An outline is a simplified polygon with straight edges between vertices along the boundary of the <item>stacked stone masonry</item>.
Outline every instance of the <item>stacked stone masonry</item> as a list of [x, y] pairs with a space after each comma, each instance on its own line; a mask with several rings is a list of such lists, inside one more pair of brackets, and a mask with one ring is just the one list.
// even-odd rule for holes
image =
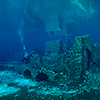
[[[58, 83], [62, 85], [65, 84], [67, 80], [73, 79], [77, 80], [78, 79], [82, 76], [83, 72], [90, 69], [94, 67], [100, 67], [100, 45], [96, 44], [95, 45], [89, 35], [85, 35], [87, 36], [76, 37], [75, 40], [75, 42], [71, 48], [69, 49], [71, 50], [66, 50], [66, 52], [62, 54], [61, 55], [59, 59], [54, 63], [52, 64], [48, 63], [43, 60], [43, 63], [39, 65], [34, 67], [35, 66], [30, 66], [33, 64], [24, 65], [25, 69], [29, 69], [33, 76], [34, 79], [35, 77], [38, 73], [38, 72], [42, 72], [46, 74], [47, 75], [49, 80], [52, 81], [56, 81], [54, 82]], [[62, 40], [57, 40], [59, 41], [55, 43], [59, 43], [58, 42], [62, 44], [61, 41]], [[61, 50], [60, 47], [61, 45], [58, 46], [59, 50]], [[39, 57], [39, 59], [44, 59], [40, 57]], [[46, 49], [47, 50], [45, 54], [45, 56], [48, 50]], [[58, 50], [57, 52], [59, 52]]]

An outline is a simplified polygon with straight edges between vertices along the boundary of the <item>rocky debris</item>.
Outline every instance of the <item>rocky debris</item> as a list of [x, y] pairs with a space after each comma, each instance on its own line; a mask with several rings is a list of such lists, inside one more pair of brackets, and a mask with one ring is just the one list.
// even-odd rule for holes
[[[86, 35], [86, 36], [77, 37], [75, 38], [75, 42], [71, 48], [64, 53], [63, 52], [63, 45], [61, 41], [62, 40], [52, 41], [48, 41], [46, 44], [46, 50], [43, 57], [39, 55], [36, 51], [31, 52], [25, 60], [24, 58], [24, 64], [20, 65], [20, 69], [17, 65], [17, 67], [14, 67], [16, 65], [13, 65], [14, 70], [15, 70], [19, 73], [21, 73], [26, 77], [30, 74], [27, 74], [30, 73], [32, 77], [32, 79], [36, 79], [36, 76], [40, 73], [46, 74], [48, 78], [48, 80], [57, 83], [55, 84], [63, 85], [69, 80], [77, 80], [84, 79], [85, 72], [89, 70], [95, 69], [96, 68], [100, 68], [100, 45], [96, 44], [95, 45], [90, 37], [91, 36]], [[54, 57], [56, 55], [50, 56], [53, 53], [59, 55], [59, 59]], [[54, 59], [58, 60], [54, 63], [52, 63], [52, 59], [54, 62]], [[48, 57], [52, 57], [49, 60], [48, 59]], [[46, 61], [47, 59], [49, 62], [50, 63], [46, 62]], [[96, 72], [98, 71], [94, 70], [92, 71]], [[25, 72], [29, 72], [27, 73]]]
[[27, 57], [28, 58], [23, 58], [23, 62], [26, 64], [31, 64], [31, 66], [36, 67], [41, 67], [43, 65], [43, 61], [41, 57], [38, 53], [39, 52], [34, 51], [30, 53], [29, 53]]
[[[100, 46], [98, 44], [94, 44], [92, 40], [89, 35], [85, 35], [87, 36], [76, 37], [75, 40], [75, 42], [71, 48], [64, 53], [62, 53], [63, 51], [62, 47], [63, 47], [61, 40], [53, 41], [48, 41], [46, 44], [46, 50], [43, 57], [42, 58], [36, 53], [32, 52], [29, 56], [30, 60], [29, 64], [27, 64], [23, 66], [25, 70], [24, 71], [28, 69], [33, 77], [34, 78], [38, 75], [38, 71], [39, 73], [43, 73], [47, 75], [49, 80], [55, 82], [60, 85], [64, 85], [68, 80], [77, 80], [84, 79], [85, 71], [95, 68], [99, 68], [100, 62], [98, 62], [100, 58]], [[59, 60], [58, 58], [56, 59], [55, 56], [56, 55], [50, 56], [53, 53], [59, 55]], [[52, 63], [52, 59], [54, 61], [55, 58], [57, 61], [54, 62], [56, 63]], [[47, 63], [46, 61], [47, 59]], [[49, 60], [49, 64], [48, 62]], [[43, 58], [43, 61], [42, 59]], [[49, 58], [51, 59], [48, 59]]]
[[44, 61], [47, 62], [52, 63], [56, 62], [59, 58], [61, 54], [62, 52], [63, 54], [63, 44], [61, 40], [55, 40], [53, 41], [47, 41], [46, 44], [45, 52], [43, 58]]
[[[54, 63], [48, 63], [44, 61], [46, 60], [42, 60], [42, 57], [35, 51], [31, 52], [25, 60], [25, 64], [19, 65], [3, 65], [1, 66], [1, 69], [5, 67], [7, 68], [7, 66], [9, 70], [9, 68], [12, 70], [11, 68], [13, 68], [13, 70], [24, 75], [26, 78], [30, 78], [30, 76], [32, 80], [45, 81], [53, 82], [59, 86], [63, 86], [65, 85], [67, 81], [75, 81], [75, 84], [82, 83], [85, 81], [83, 80], [87, 80], [89, 75], [87, 75], [86, 71], [90, 71], [93, 73], [99, 73], [100, 63], [99, 61], [100, 57], [100, 45], [98, 44], [94, 44], [91, 38], [87, 34], [87, 36], [76, 37], [75, 42], [72, 47], [71, 47], [69, 51], [68, 50], [64, 53], [62, 53], [63, 51], [62, 46], [63, 48], [61, 40], [51, 42], [47, 42], [47, 45], [46, 50], [44, 55], [48, 58], [48, 55], [49, 57], [51, 52], [60, 54], [59, 59]], [[41, 76], [45, 76], [47, 78], [42, 78]], [[98, 68], [98, 72], [97, 70]]]
[[65, 43], [64, 43], [60, 40], [48, 41], [46, 42], [46, 46], [45, 53], [41, 52], [43, 51], [35, 50], [28, 54], [29, 55], [25, 58], [24, 56], [23, 61], [26, 65], [27, 64], [31, 63], [33, 67], [35, 65], [36, 66], [41, 66], [42, 64], [40, 63], [44, 62], [48, 63], [51, 64], [49, 63], [54, 63], [60, 58], [61, 54], [63, 54], [67, 49], [68, 51], [70, 47], [71, 49], [72, 43], [68, 38], [67, 38]]
[[[42, 81], [37, 81], [24, 78], [23, 75], [19, 75], [19, 74], [15, 72], [15, 73], [11, 71], [0, 71], [0, 98], [1, 100], [5, 100], [6, 98], [10, 98], [11, 100], [16, 99], [16, 100], [20, 98], [23, 99], [31, 100], [32, 99], [41, 100], [45, 99], [46, 100], [52, 100], [50, 99], [56, 100], [54, 99], [63, 100], [82, 100], [88, 99], [86, 100], [99, 100], [100, 98], [100, 85], [99, 87], [100, 81], [100, 69], [97, 73], [93, 73], [92, 70], [90, 70], [85, 72], [85, 78], [82, 82], [82, 79], [76, 81], [72, 80], [68, 80], [62, 85], [56, 84], [56, 82], [52, 83], [54, 82], [47, 81], [48, 79], [47, 75], [41, 72], [40, 73], [44, 75], [46, 75], [45, 76], [47, 80], [45, 80], [43, 79], [39, 73], [37, 75], [38, 76], [37, 79], [40, 79], [45, 81]], [[59, 79], [61, 78], [62, 81], [64, 82], [62, 78], [60, 75]]]
[[32, 56], [30, 58], [30, 64], [33, 66], [41, 67], [43, 64], [42, 58], [37, 54], [32, 54]]
[[[62, 56], [58, 62], [56, 63], [54, 68], [56, 69], [54, 70], [60, 71], [58, 72], [63, 71], [64, 74], [66, 70], [66, 73], [67, 71], [68, 76], [71, 80], [71, 78], [75, 79], [74, 78], [78, 79], [84, 70], [88, 70], [93, 67], [93, 62], [95, 65], [97, 64], [99, 65], [100, 63], [98, 62], [100, 57], [100, 47], [99, 45], [95, 46], [95, 45], [90, 37], [91, 36], [86, 35], [88, 36], [76, 37], [74, 45], [73, 45], [69, 51], [66, 51], [66, 53], [62, 55]], [[95, 59], [95, 64], [94, 62]], [[98, 66], [94, 66], [96, 67]]]
[[[42, 99], [45, 98], [45, 100], [47, 96], [49, 93], [49, 98], [51, 95], [51, 98], [56, 99], [54, 98], [58, 96], [61, 100], [66, 99], [70, 100], [69, 98], [75, 99], [76, 97], [76, 100], [82, 97], [82, 98], [86, 98], [88, 94], [89, 100], [92, 100], [94, 97], [94, 99], [98, 97], [97, 95], [100, 95], [100, 86], [99, 88], [100, 80], [99, 82], [100, 78], [100, 45], [98, 44], [94, 44], [90, 36], [86, 35], [86, 36], [77, 37], [75, 38], [75, 42], [71, 48], [64, 53], [60, 54], [60, 56], [58, 60], [54, 63], [49, 63], [45, 62], [39, 54], [33, 51], [34, 52], [31, 52], [26, 60], [25, 64], [19, 65], [15, 65], [5, 64], [7, 65], [2, 64], [0, 65], [1, 69], [5, 67], [6, 68], [14, 68], [14, 71], [19, 72], [17, 73], [23, 74], [25, 78], [31, 79], [39, 82], [42, 84], [34, 89], [36, 89], [35, 92], [32, 88], [30, 91], [34, 91], [35, 94], [36, 92], [38, 96], [33, 98], [40, 98], [40, 94]], [[54, 52], [58, 52], [60, 50], [59, 47], [61, 46], [58, 46], [58, 49], [54, 49], [53, 47], [53, 50], [57, 50]], [[46, 50], [49, 51], [49, 49]], [[47, 94], [47, 95], [44, 94], [48, 93]]]

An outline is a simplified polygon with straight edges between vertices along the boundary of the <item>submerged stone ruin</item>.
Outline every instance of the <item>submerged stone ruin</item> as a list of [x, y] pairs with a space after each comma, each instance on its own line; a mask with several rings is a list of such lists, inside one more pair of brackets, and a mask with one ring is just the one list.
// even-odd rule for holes
[[[45, 100], [49, 97], [49, 99], [48, 100], [59, 98], [57, 99], [62, 100], [78, 99], [89, 98], [88, 100], [92, 100], [93, 98], [96, 100], [100, 97], [98, 97], [100, 94], [100, 86], [99, 88], [100, 80], [100, 45], [96, 43], [93, 43], [93, 42], [89, 35], [85, 35], [87, 36], [83, 36], [77, 37], [75, 38], [75, 42], [72, 46], [72, 44], [69, 40], [69, 44], [71, 45], [67, 45], [68, 50], [67, 48], [65, 51], [65, 43], [61, 43], [63, 42], [61, 40], [49, 41], [46, 44], [46, 49], [44, 55], [43, 52], [41, 56], [41, 53], [38, 51], [33, 51], [29, 54], [27, 58], [23, 58], [24, 63], [20, 65], [6, 64], [2, 64], [0, 65], [2, 69], [2, 70], [6, 69], [14, 71], [21, 75], [23, 74], [26, 79], [30, 79], [33, 81], [37, 81], [40, 85], [33, 87], [28, 88], [28, 90], [33, 91], [33, 95], [32, 92], [28, 94], [32, 94], [31, 96], [27, 96], [27, 98], [32, 98], [44, 100], [42, 99], [45, 98]], [[56, 57], [57, 54], [57, 59]]]
[[[37, 53], [33, 53], [29, 54], [30, 58], [30, 62], [27, 64], [22, 65], [24, 69], [24, 71], [28, 69], [31, 73], [34, 79], [39, 73], [43, 73], [47, 75], [49, 80], [52, 81], [56, 82], [58, 84], [64, 85], [68, 79], [69, 80], [73, 79], [77, 80], [84, 75], [87, 70], [91, 70], [93, 69], [100, 68], [100, 45], [96, 43], [94, 44], [92, 40], [89, 35], [85, 35], [87, 36], [76, 37], [75, 40], [75, 42], [71, 48], [69, 49], [71, 50], [66, 50], [66, 52], [63, 52], [63, 44], [61, 40], [57, 40], [52, 42], [53, 41], [48, 41], [46, 44], [46, 49], [44, 55], [45, 56], [39, 56], [39, 54]], [[56, 61], [52, 63], [50, 63], [50, 62], [52, 59]], [[48, 60], [50, 61], [47, 61]]]

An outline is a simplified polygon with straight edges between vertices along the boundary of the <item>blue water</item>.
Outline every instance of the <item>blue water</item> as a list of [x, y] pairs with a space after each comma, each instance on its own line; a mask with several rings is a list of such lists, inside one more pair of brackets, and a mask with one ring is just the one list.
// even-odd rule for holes
[[[22, 52], [26, 52], [24, 51], [30, 52], [36, 49], [43, 51], [45, 50], [45, 45], [46, 41], [48, 41], [60, 39], [63, 41], [65, 41], [66, 36], [64, 35], [60, 36], [56, 36], [50, 37], [48, 33], [47, 31], [46, 33], [45, 25], [42, 25], [41, 22], [38, 22], [37, 25], [34, 25], [32, 21], [32, 19], [27, 17], [27, 12], [26, 14], [25, 10], [29, 9], [26, 7], [28, 2], [29, 1], [20, 0], [20, 1], [25, 3], [19, 5], [18, 8], [16, 7], [9, 8], [8, 2], [7, 1], [11, 1], [12, 4], [13, 2], [14, 1], [9, 0], [5, 0], [5, 1], [1, 0], [0, 3], [1, 7], [0, 8], [1, 17], [0, 18], [0, 53], [7, 53]], [[74, 43], [75, 37], [77, 36], [81, 36], [89, 34], [93, 40], [95, 42], [96, 42], [100, 43], [100, 18], [99, 3], [95, 0], [94, 1], [96, 5], [96, 13], [91, 16], [90, 18], [79, 21], [81, 22], [73, 23], [71, 31], [72, 31], [72, 34], [67, 37]], [[21, 43], [21, 37], [18, 36], [18, 29], [19, 29], [21, 24], [21, 20], [24, 20], [22, 32], [22, 36], [24, 40], [22, 42], [24, 43]], [[23, 49], [23, 45], [25, 46], [25, 50]], [[14, 3], [16, 6], [16, 0], [14, 2]], [[30, 0], [29, 0], [30, 3], [32, 1]], [[39, 28], [36, 27], [38, 26]], [[10, 12], [9, 10], [10, 8]]]
[[[25, 100], [23, 99], [32, 100], [78, 100], [81, 98], [80, 100], [100, 100], [100, 70], [100, 64], [99, 55], [100, 55], [98, 47], [93, 47], [91, 52], [87, 48], [82, 54], [77, 54], [81, 52], [70, 52], [65, 53], [66, 48], [69, 49], [75, 41], [75, 37], [78, 36], [90, 35], [94, 43], [100, 43], [100, 0], [0, 0], [0, 100]], [[45, 53], [45, 46], [47, 41], [51, 41], [61, 39], [64, 44], [67, 39], [71, 41], [68, 45], [71, 45], [68, 47], [66, 47], [66, 44], [62, 45], [58, 42], [56, 42], [59, 46], [54, 48], [52, 47], [57, 45], [50, 43], [51, 49], [48, 45]], [[81, 57], [85, 57], [82, 60]], [[57, 50], [55, 53], [54, 50]], [[58, 50], [59, 48], [62, 50]], [[93, 50], [94, 52], [92, 56]], [[65, 48], [62, 47], [65, 46]]]

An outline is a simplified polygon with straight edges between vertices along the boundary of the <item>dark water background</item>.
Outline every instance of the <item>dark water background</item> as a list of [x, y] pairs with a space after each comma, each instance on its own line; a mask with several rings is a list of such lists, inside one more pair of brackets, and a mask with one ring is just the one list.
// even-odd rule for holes
[[[8, 18], [6, 13], [5, 12], [2, 19], [0, 19], [0, 53], [6, 53], [19, 52], [23, 52], [23, 48], [21, 42], [20, 44], [20, 39], [19, 39], [17, 31], [18, 31], [18, 26], [19, 28], [21, 17], [23, 16], [23, 12], [19, 17], [19, 10], [15, 15], [12, 14], [10, 19]], [[35, 28], [31, 21], [32, 20], [30, 20], [26, 18], [25, 17], [24, 30], [23, 34], [24, 38], [24, 42], [26, 46], [27, 51], [30, 52], [36, 49], [38, 49], [44, 51], [45, 49], [45, 42], [50, 40], [63, 39], [61, 40], [65, 41], [66, 36], [58, 36], [50, 37], [47, 32], [46, 33], [44, 28], [36, 29], [35, 31]], [[81, 36], [89, 34], [93, 40], [94, 42], [98, 42], [100, 45], [100, 17], [99, 4], [97, 1], [97, 13], [93, 16], [94, 17], [87, 20], [81, 21], [80, 24], [73, 24], [72, 33], [73, 34], [69, 36], [69, 38], [74, 44], [75, 37], [77, 36]], [[18, 16], [16, 16], [17, 14]]]

